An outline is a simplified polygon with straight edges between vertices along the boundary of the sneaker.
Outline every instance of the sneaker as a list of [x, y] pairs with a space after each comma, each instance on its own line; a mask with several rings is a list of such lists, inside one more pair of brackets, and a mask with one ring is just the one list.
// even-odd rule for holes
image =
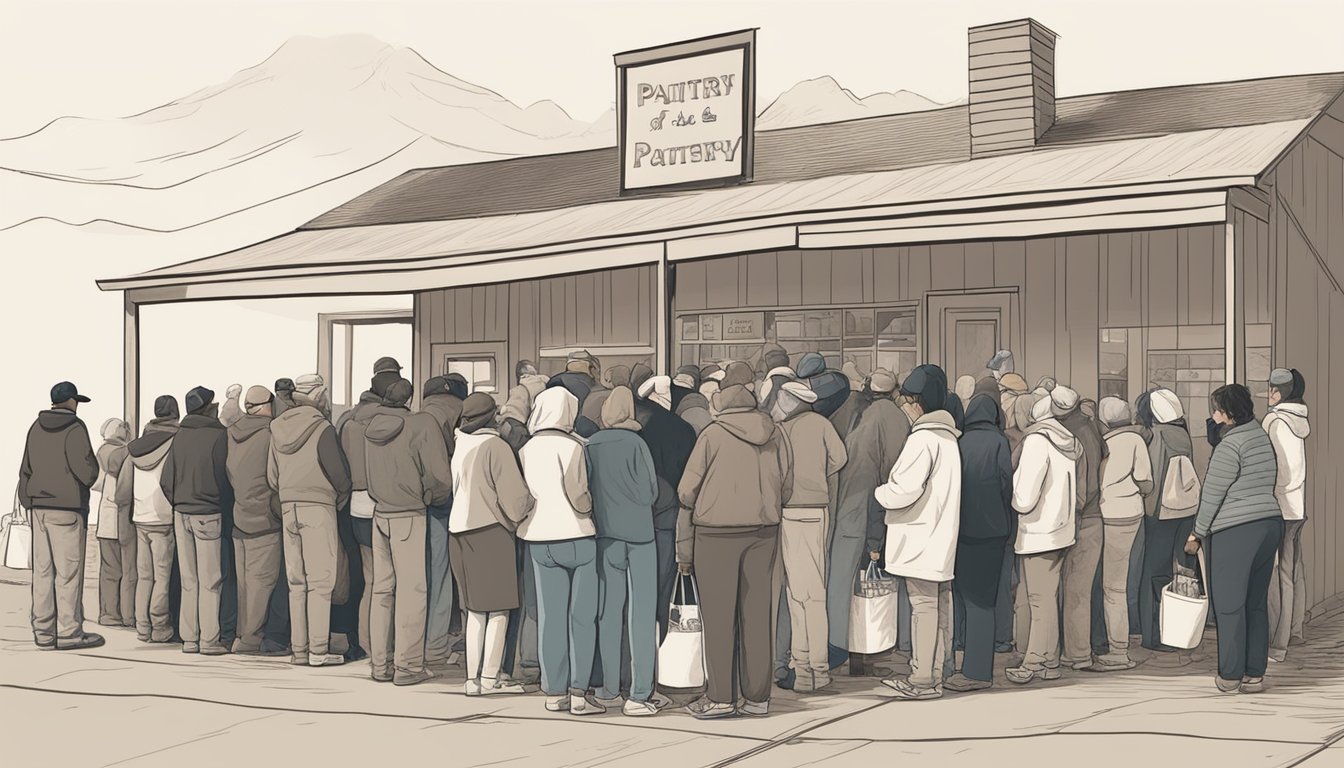
[[660, 693], [655, 691], [648, 701], [654, 705], [660, 711], [669, 707], [673, 704], [672, 700], [668, 697]]
[[198, 643], [187, 642], [183, 642], [182, 647], [182, 652], [186, 654], [192, 654], [199, 653], [200, 647]]
[[962, 693], [988, 689], [993, 687], [992, 681], [985, 681], [968, 678], [963, 673], [958, 673], [945, 681], [944, 686], [947, 690]]
[[548, 696], [545, 705], [545, 710], [552, 712], [567, 712], [570, 707], [570, 698], [568, 694], [564, 694], [557, 696]]
[[348, 648], [342, 655], [346, 662], [353, 662], [363, 660], [368, 658], [368, 653], [361, 647], [357, 645]]
[[623, 715], [633, 717], [647, 717], [657, 715], [661, 708], [651, 701], [638, 702], [631, 700], [627, 700], [622, 707], [622, 711]]
[[570, 696], [568, 710], [571, 715], [579, 716], [583, 716], [604, 714], [608, 709], [593, 696], [588, 694]]
[[1239, 689], [1241, 693], [1250, 694], [1262, 693], [1266, 689], [1263, 677], [1246, 677], [1241, 682]]
[[85, 633], [77, 637], [68, 639], [56, 639], [54, 646], [56, 650], [79, 650], [95, 648], [103, 646], [105, 642], [104, 638], [100, 635], [93, 633]]
[[207, 646], [202, 646], [199, 651], [200, 654], [206, 656], [220, 656], [229, 654], [231, 652], [228, 648], [221, 645], [211, 645]]
[[806, 682], [802, 679], [803, 675], [792, 669], [786, 669], [777, 672], [775, 678], [775, 685], [784, 690], [796, 690], [801, 691], [805, 690]]
[[1069, 668], [1075, 671], [1085, 670], [1091, 667], [1093, 663], [1092, 659], [1090, 657], [1084, 660], [1078, 660], [1061, 658], [1061, 665]]
[[1278, 663], [1282, 663], [1286, 661], [1287, 652], [1286, 651], [1271, 651], [1267, 660]]
[[394, 682], [394, 674], [386, 673], [371, 672], [371, 679], [377, 683], [390, 683]]
[[1220, 692], [1229, 694], [1240, 693], [1243, 683], [1239, 680], [1225, 680], [1220, 677], [1215, 677], [1215, 683], [1217, 688]]
[[1086, 670], [1101, 673], [1130, 670], [1138, 666], [1138, 663], [1131, 659], [1127, 658], [1122, 660], [1098, 657], [1093, 662]]
[[686, 709], [697, 719], [705, 720], [720, 719], [731, 717], [738, 713], [732, 704], [713, 702], [706, 697], [702, 697], [687, 705]]
[[526, 694], [527, 692], [523, 685], [502, 676], [498, 679], [494, 680], [483, 678], [477, 682], [479, 693], [475, 695], [513, 695]]
[[769, 701], [759, 702], [753, 702], [746, 699], [739, 709], [740, 714], [755, 717], [763, 717], [768, 715]]
[[338, 654], [329, 653], [325, 654], [310, 654], [308, 660], [308, 666], [313, 667], [336, 666], [343, 665], [346, 661], [344, 655]]
[[1056, 668], [1045, 668], [1038, 670], [1031, 669], [1021, 666], [1006, 669], [1005, 676], [1009, 681], [1019, 685], [1026, 685], [1038, 679], [1047, 681], [1058, 680], [1061, 676], [1060, 670]]
[[925, 688], [912, 685], [907, 679], [887, 678], [882, 680], [883, 685], [895, 691], [895, 698], [907, 700], [924, 700], [941, 698], [943, 694], [942, 686], [934, 686]]
[[393, 677], [393, 683], [397, 686], [409, 686], [419, 684], [434, 678], [434, 674], [428, 670], [423, 668], [419, 670], [411, 672], [403, 672], [400, 670], [396, 670]]
[[151, 636], [147, 634], [141, 634], [137, 633], [137, 640], [142, 643], [149, 643], [151, 640]]
[[174, 641], [171, 633], [160, 635], [151, 634], [148, 642], [152, 644], [170, 644]]

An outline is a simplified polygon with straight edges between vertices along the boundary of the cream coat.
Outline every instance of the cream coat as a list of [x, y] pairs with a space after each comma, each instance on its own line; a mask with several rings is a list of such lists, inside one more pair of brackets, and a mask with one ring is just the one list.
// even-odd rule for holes
[[1306, 464], [1305, 441], [1310, 432], [1307, 405], [1295, 403], [1285, 403], [1271, 408], [1263, 423], [1275, 452], [1278, 470], [1275, 494], [1286, 520], [1305, 520], [1305, 496]]
[[562, 387], [551, 387], [536, 397], [528, 425], [532, 437], [519, 452], [524, 478], [534, 502], [532, 509], [517, 529], [518, 538], [531, 542], [561, 541], [595, 536], [591, 497], [588, 486], [587, 466], [583, 440], [571, 433], [579, 408], [577, 398]]
[[1100, 507], [1103, 518], [1107, 521], [1121, 521], [1137, 519], [1144, 515], [1144, 497], [1153, 492], [1153, 473], [1147, 443], [1136, 427], [1125, 427], [1106, 433], [1105, 438], [1109, 453], [1102, 466]]
[[1077, 502], [1076, 491], [1076, 463], [1082, 452], [1078, 442], [1054, 417], [1033, 423], [1024, 439], [1018, 467], [1014, 474], [1013, 506], [1020, 514], [1015, 552], [1020, 555], [1038, 554], [1062, 549], [1073, 545], [1076, 537], [1075, 511]]
[[961, 476], [960, 433], [955, 427], [952, 416], [944, 410], [923, 415], [915, 424], [885, 484], [875, 489], [874, 498], [886, 511], [886, 570], [894, 576], [937, 582], [950, 581], [953, 577], [960, 516]]

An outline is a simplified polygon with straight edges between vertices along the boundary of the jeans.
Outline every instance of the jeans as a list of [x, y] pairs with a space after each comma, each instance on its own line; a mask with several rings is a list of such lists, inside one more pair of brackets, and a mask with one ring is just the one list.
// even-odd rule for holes
[[240, 537], [235, 532], [234, 547], [237, 558], [238, 594], [238, 631], [234, 652], [254, 652], [260, 650], [272, 597], [281, 572], [282, 533], [277, 531], [249, 537]]
[[136, 525], [137, 549], [136, 626], [138, 636], [165, 643], [172, 638], [173, 632], [169, 601], [169, 590], [176, 548], [175, 536], [172, 525]]
[[1013, 594], [1016, 569], [1016, 556], [1014, 550], [1017, 522], [1013, 519], [1008, 535], [1004, 541], [1000, 574], [994, 612], [995, 644], [999, 647], [1011, 647], [1013, 640]]
[[515, 672], [515, 662], [526, 668], [537, 668], [539, 664], [537, 621], [538, 611], [537, 596], [533, 564], [529, 555], [527, 542], [520, 539], [515, 541], [518, 569], [520, 607], [509, 612], [503, 660], [501, 670], [513, 676]]
[[181, 612], [179, 616], [179, 633], [185, 644], [198, 644], [205, 647], [219, 647], [221, 643], [220, 615], [221, 591], [223, 583], [221, 534], [222, 520], [221, 514], [188, 515], [174, 512], [175, 528], [181, 573]]
[[828, 628], [826, 610], [826, 539], [827, 509], [823, 507], [815, 509], [791, 508], [785, 510], [781, 528], [781, 549], [788, 601], [786, 613], [782, 613], [783, 621], [778, 622], [781, 632], [786, 622], [790, 628], [790, 667], [795, 670], [809, 670], [824, 677], [828, 672]]
[[1205, 540], [1212, 606], [1216, 616], [1219, 678], [1241, 681], [1245, 677], [1263, 677], [1267, 667], [1270, 631], [1267, 602], [1275, 561], [1283, 537], [1283, 522], [1281, 517], [1241, 524], [1213, 534]]
[[370, 610], [370, 657], [373, 676], [383, 678], [398, 672], [405, 674], [423, 671], [427, 601], [425, 554], [426, 514], [386, 516], [376, 514], [374, 520], [373, 543], [373, 597]]
[[427, 526], [427, 567], [428, 613], [425, 646], [425, 663], [433, 664], [446, 662], [450, 652], [449, 628], [453, 617], [455, 592], [448, 551], [448, 522], [451, 505], [451, 501], [446, 506], [429, 508]]
[[748, 702], [763, 703], [770, 699], [772, 674], [771, 607], [780, 594], [772, 579], [779, 548], [779, 526], [764, 526], [755, 528], [727, 528], [694, 527], [694, 568], [699, 590], [707, 680], [707, 699], [718, 704], [732, 704], [736, 702], [735, 678], [740, 678], [740, 692]]
[[669, 610], [673, 592], [676, 583], [677, 567], [675, 556], [675, 545], [676, 533], [674, 529], [655, 529], [655, 544], [657, 548], [658, 567], [657, 578], [657, 597], [656, 614], [659, 630], [658, 637], [660, 644], [665, 637], [669, 618]]
[[529, 554], [533, 563], [538, 601], [539, 644], [542, 692], [549, 696], [584, 695], [591, 675], [596, 644], [599, 591], [597, 569], [597, 545], [593, 537], [563, 541], [529, 542]]
[[1186, 568], [1193, 568], [1192, 558], [1184, 554], [1184, 546], [1194, 527], [1195, 517], [1171, 520], [1159, 520], [1154, 517], [1146, 517], [1144, 524], [1145, 548], [1140, 594], [1140, 615], [1143, 648], [1154, 649], [1160, 645], [1160, 626], [1159, 615], [1162, 590], [1173, 580], [1173, 561], [1180, 561]]
[[134, 623], [135, 592], [137, 579], [136, 532], [130, 520], [130, 509], [116, 511], [119, 517], [118, 536], [114, 539], [99, 539], [100, 562], [99, 575], [99, 623], [111, 626], [128, 626]]
[[629, 641], [629, 700], [642, 703], [652, 697], [657, 648], [654, 607], [657, 587], [657, 548], [655, 542], [631, 543], [609, 539], [597, 539], [599, 596], [598, 632], [603, 685], [598, 694], [600, 698], [611, 699], [619, 695], [622, 676], [622, 641]]
[[329, 505], [305, 503], [286, 503], [282, 505], [283, 539], [286, 573], [289, 589], [292, 652], [299, 656], [307, 654], [322, 656], [329, 652], [331, 601], [336, 578], [338, 544], [335, 509]]
[[1018, 647], [1024, 654], [1022, 668], [1035, 671], [1059, 667], [1059, 594], [1062, 566], [1067, 549], [1020, 556], [1021, 582], [1019, 586], [1019, 612], [1017, 616], [1016, 639]]
[[87, 518], [83, 513], [69, 510], [34, 508], [32, 512], [32, 602], [31, 619], [35, 640], [39, 645], [47, 645], [64, 640], [76, 640], [82, 637], [84, 619], [82, 597], [84, 579]]

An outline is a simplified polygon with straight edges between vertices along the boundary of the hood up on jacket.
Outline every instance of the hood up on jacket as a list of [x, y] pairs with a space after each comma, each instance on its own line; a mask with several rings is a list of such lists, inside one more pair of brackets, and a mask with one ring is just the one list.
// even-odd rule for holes
[[129, 427], [126, 422], [118, 418], [109, 418], [102, 426], [100, 432], [101, 436], [105, 442], [117, 446], [123, 446], [130, 442], [132, 435]]
[[641, 430], [641, 425], [635, 418], [635, 407], [633, 394], [627, 386], [618, 386], [612, 390], [602, 406], [601, 417], [604, 429], [622, 429], [636, 432]]
[[1282, 403], [1270, 409], [1271, 413], [1276, 414], [1287, 424], [1294, 435], [1300, 439], [1306, 439], [1310, 433], [1310, 428], [1308, 420], [1308, 406], [1300, 403]]
[[992, 396], [985, 394], [978, 394], [970, 398], [969, 403], [965, 410], [963, 421], [965, 429], [991, 427], [997, 428], [1001, 421], [1001, 409], [997, 400]]
[[321, 426], [328, 423], [322, 413], [312, 406], [303, 406], [287, 410], [271, 422], [272, 440], [273, 447], [282, 454], [289, 455], [298, 451]]
[[775, 433], [776, 426], [767, 413], [758, 410], [754, 396], [743, 385], [734, 385], [715, 394], [714, 404], [718, 413], [713, 422], [720, 425], [735, 437], [755, 446], [764, 446]]
[[555, 430], [572, 433], [579, 409], [578, 398], [568, 390], [562, 387], [550, 387], [535, 398], [531, 414], [527, 424], [529, 432], [534, 435], [543, 430]]
[[1026, 435], [1041, 434], [1045, 436], [1070, 460], [1076, 461], [1084, 455], [1081, 445], [1075, 436], [1062, 425], [1054, 415], [1051, 408], [1052, 404], [1049, 397], [1042, 397], [1035, 404], [1031, 411], [1032, 423], [1025, 429]]

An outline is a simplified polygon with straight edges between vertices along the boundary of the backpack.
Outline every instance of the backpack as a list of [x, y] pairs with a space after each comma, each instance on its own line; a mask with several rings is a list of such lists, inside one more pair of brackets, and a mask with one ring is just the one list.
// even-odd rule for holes
[[1181, 455], [1170, 458], [1161, 492], [1158, 519], [1181, 519], [1194, 516], [1198, 508], [1202, 487], [1190, 457]]

